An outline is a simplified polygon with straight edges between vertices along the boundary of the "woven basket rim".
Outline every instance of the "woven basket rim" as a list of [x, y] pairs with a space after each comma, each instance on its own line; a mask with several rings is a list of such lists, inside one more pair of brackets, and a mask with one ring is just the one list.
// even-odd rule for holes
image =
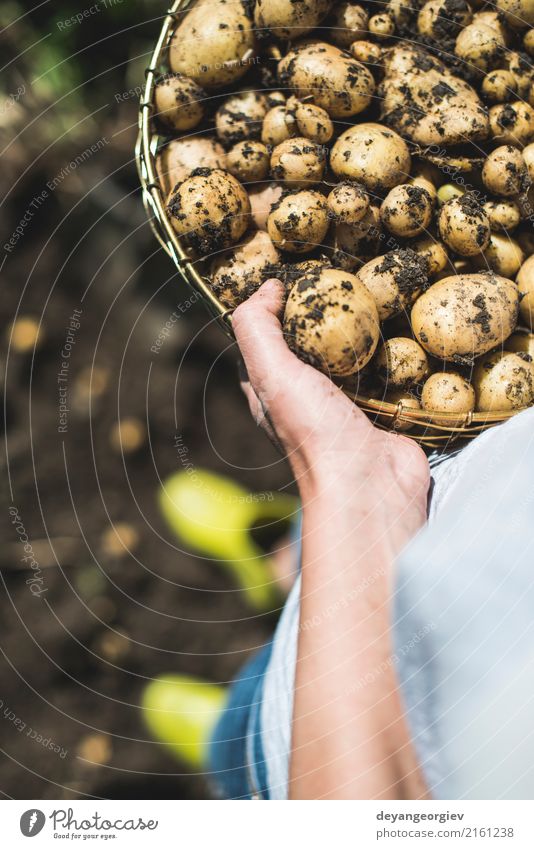
[[[166, 15], [149, 65], [145, 71], [146, 83], [139, 107], [138, 133], [135, 154], [143, 201], [150, 225], [160, 245], [171, 258], [187, 285], [200, 295], [205, 305], [228, 337], [233, 338], [231, 322], [233, 310], [225, 307], [216, 297], [206, 281], [194, 265], [173, 229], [165, 208], [164, 195], [155, 167], [155, 155], [160, 145], [160, 135], [152, 127], [152, 114], [155, 108], [154, 95], [156, 77], [160, 71], [163, 57], [177, 22], [177, 13], [194, 4], [194, 0], [175, 0]], [[457, 414], [408, 408], [400, 402], [396, 403], [370, 398], [340, 387], [364, 412], [392, 420], [389, 425], [377, 420], [376, 425], [387, 430], [398, 430], [403, 423], [428, 429], [428, 433], [413, 433], [409, 431], [404, 434], [423, 444], [439, 447], [459, 438], [472, 438], [488, 428], [508, 420], [526, 408], [503, 412]], [[451, 424], [443, 424], [450, 420]]]

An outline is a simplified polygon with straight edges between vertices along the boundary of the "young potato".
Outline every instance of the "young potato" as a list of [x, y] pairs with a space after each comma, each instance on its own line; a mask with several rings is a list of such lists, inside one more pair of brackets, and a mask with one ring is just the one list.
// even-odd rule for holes
[[303, 360], [330, 375], [346, 376], [356, 373], [370, 361], [376, 349], [380, 334], [378, 314], [372, 297], [364, 285], [353, 275], [345, 271], [324, 268], [310, 271], [298, 280], [291, 290], [286, 305], [284, 319], [284, 330], [290, 348]]
[[449, 258], [445, 246], [440, 242], [430, 236], [425, 236], [410, 244], [410, 247], [426, 262], [429, 276], [433, 276], [445, 270], [449, 263]]
[[340, 222], [336, 223], [333, 234], [334, 250], [332, 257], [332, 265], [353, 271], [377, 253], [381, 234], [379, 211], [377, 207], [369, 206], [363, 218], [355, 224], [348, 224]]
[[357, 275], [371, 293], [375, 301], [381, 321], [394, 317], [412, 303], [415, 296], [425, 289], [428, 283], [428, 279], [426, 271], [426, 262], [412, 250], [408, 248], [393, 250], [368, 262], [358, 270]]
[[328, 208], [324, 196], [317, 191], [309, 190], [298, 190], [283, 196], [279, 202], [273, 206], [268, 217], [267, 230], [274, 244], [285, 251], [293, 253], [302, 253], [309, 252], [323, 243], [329, 226]]
[[203, 167], [224, 169], [226, 165], [226, 159], [224, 150], [214, 137], [193, 136], [184, 138], [173, 139], [163, 148], [158, 153], [156, 157], [156, 168], [165, 198], [176, 185], [187, 177], [198, 167]]
[[281, 187], [274, 183], [268, 183], [248, 187], [249, 198], [251, 205], [251, 215], [254, 226], [258, 229], [267, 231], [267, 220], [272, 208], [280, 199], [283, 192]]
[[369, 20], [368, 25], [370, 34], [379, 40], [390, 38], [395, 31], [395, 22], [389, 15], [382, 13], [373, 15]]
[[488, 102], [493, 104], [504, 103], [517, 98], [517, 88], [515, 78], [509, 70], [503, 69], [497, 69], [486, 75], [482, 83], [481, 90], [483, 95]]
[[534, 359], [534, 334], [522, 330], [518, 330], [511, 335], [505, 342], [505, 350], [517, 353], [525, 353], [529, 355]]
[[427, 352], [436, 357], [449, 361], [470, 363], [475, 358], [502, 344], [516, 326], [519, 307], [519, 290], [515, 284], [490, 272], [474, 274], [462, 274], [443, 279], [431, 286], [414, 304], [411, 315], [412, 328], [417, 339]]
[[358, 114], [370, 104], [375, 88], [374, 80], [368, 69], [335, 46], [318, 41], [304, 43], [290, 50], [278, 65], [278, 77], [282, 86], [294, 91], [297, 97], [303, 98], [311, 94], [316, 105], [322, 107], [332, 118], [345, 118]]
[[223, 144], [230, 146], [242, 141], [252, 139], [259, 139], [261, 133], [263, 120], [268, 110], [268, 100], [263, 94], [253, 91], [243, 91], [232, 95], [224, 101], [217, 111], [215, 117], [216, 132], [219, 139]]
[[384, 52], [384, 48], [373, 42], [365, 40], [357, 40], [350, 45], [350, 52], [356, 60], [366, 65], [379, 67], [381, 64]]
[[427, 0], [418, 14], [417, 25], [420, 34], [438, 41], [455, 37], [461, 29], [471, 23], [472, 17], [472, 11], [466, 0]]
[[429, 373], [429, 364], [427, 356], [424, 350], [414, 339], [406, 337], [394, 337], [385, 341], [379, 348], [373, 363], [379, 376], [387, 386], [406, 389], [422, 382]]
[[473, 265], [477, 268], [489, 268], [497, 274], [508, 279], [514, 278], [523, 263], [524, 258], [524, 254], [520, 246], [516, 241], [506, 234], [492, 233], [489, 244], [485, 250], [479, 255], [473, 258]]
[[323, 145], [329, 142], [332, 138], [334, 134], [334, 126], [332, 121], [326, 110], [312, 103], [303, 103], [293, 96], [287, 102], [287, 109], [293, 113], [300, 135], [312, 141]]
[[[427, 379], [422, 388], [421, 399], [423, 409], [430, 412], [439, 412], [458, 415], [458, 421], [462, 420], [466, 414], [474, 411], [475, 405], [475, 392], [472, 386], [461, 374], [454, 372], [438, 372], [433, 374]], [[457, 423], [453, 417], [444, 419], [434, 418], [436, 424], [446, 426], [453, 426]]]
[[348, 49], [354, 41], [364, 38], [367, 34], [368, 30], [368, 15], [366, 11], [363, 7], [356, 3], [346, 0], [335, 5], [332, 16], [329, 20], [329, 34], [334, 44], [343, 49]]
[[510, 197], [520, 194], [527, 190], [530, 184], [530, 179], [525, 161], [517, 147], [507, 144], [499, 147], [490, 152], [485, 160], [482, 172], [482, 179], [485, 186], [491, 193], [499, 196]]
[[294, 115], [285, 104], [275, 106], [268, 111], [265, 116], [262, 124], [261, 137], [262, 142], [266, 145], [274, 147], [289, 139], [298, 135], [298, 126]]
[[476, 395], [476, 407], [478, 412], [509, 412], [530, 406], [534, 403], [534, 365], [529, 355], [503, 351], [488, 354], [478, 362], [473, 375], [473, 384]]
[[340, 178], [353, 180], [362, 184], [370, 191], [374, 193], [382, 192], [406, 181], [410, 173], [411, 161], [409, 150], [404, 140], [394, 131], [375, 123], [365, 123], [351, 127], [339, 136], [331, 151], [330, 164], [333, 172]]
[[534, 135], [534, 110], [529, 104], [519, 101], [498, 105], [491, 108], [489, 114], [490, 128], [494, 141], [504, 144], [509, 144], [521, 146], [528, 144]]
[[534, 7], [531, 0], [496, 0], [496, 5], [497, 9], [504, 14], [507, 24], [512, 28], [521, 30], [526, 28], [534, 26]]
[[266, 232], [262, 231], [255, 231], [229, 253], [225, 252], [214, 260], [211, 269], [211, 287], [221, 303], [228, 308], [235, 308], [253, 294], [266, 279], [266, 275], [271, 273], [270, 268], [278, 264], [280, 256]]
[[522, 152], [523, 158], [527, 167], [528, 172], [531, 182], [534, 182], [534, 143], [528, 145], [524, 148]]
[[228, 3], [224, 0], [197, 0], [196, 4], [187, 13], [174, 32], [169, 47], [169, 62], [171, 71], [185, 75], [204, 88], [209, 89], [221, 88], [235, 82], [243, 76], [248, 69], [247, 58], [255, 50], [255, 38], [251, 21], [246, 12], [245, 4], [238, 2]]
[[517, 285], [521, 296], [520, 309], [520, 319], [529, 329], [534, 330], [534, 256], [530, 256], [522, 265], [516, 279]]
[[427, 230], [432, 218], [433, 205], [431, 196], [426, 189], [408, 184], [402, 184], [393, 188], [388, 194], [381, 205], [380, 212], [382, 222], [391, 233], [402, 238], [409, 238], [418, 235]]
[[489, 221], [482, 208], [471, 194], [467, 193], [443, 204], [439, 212], [438, 221], [438, 228], [441, 239], [451, 249], [462, 256], [473, 256], [484, 250], [489, 244], [491, 233]]
[[229, 247], [237, 242], [245, 232], [250, 222], [251, 207], [247, 193], [237, 179], [227, 172], [220, 169], [197, 168], [190, 176], [176, 186], [169, 199], [167, 206], [173, 228], [186, 244], [190, 245], [198, 256], [205, 256], [214, 251]]
[[295, 3], [290, 0], [256, 0], [254, 15], [255, 26], [259, 29], [267, 29], [274, 37], [282, 39], [294, 39], [299, 37], [315, 28], [327, 14], [332, 4], [332, 0], [301, 0]]
[[418, 45], [402, 42], [384, 55], [384, 78], [379, 89], [381, 115], [384, 122], [405, 138], [421, 146], [436, 145], [441, 149], [445, 146], [475, 142], [487, 138], [489, 131], [488, 116], [475, 90], [463, 80], [453, 74], [445, 64]]
[[517, 98], [521, 100], [528, 98], [529, 90], [533, 80], [533, 71], [532, 66], [528, 59], [519, 53], [512, 51], [507, 54], [507, 65], [508, 69], [512, 74], [516, 83]]
[[425, 189], [430, 196], [433, 204], [437, 201], [437, 190], [436, 186], [440, 183], [440, 172], [436, 167], [425, 161], [418, 161], [412, 169], [412, 176], [410, 180], [410, 185], [418, 186]]
[[275, 179], [284, 183], [288, 186], [296, 188], [305, 188], [321, 181], [323, 176], [326, 163], [326, 155], [323, 147], [303, 137], [296, 137], [282, 143], [274, 148], [271, 157], [271, 173]]
[[198, 125], [204, 116], [204, 101], [206, 97], [205, 93], [196, 82], [180, 74], [166, 74], [158, 82], [155, 88], [154, 99], [158, 120], [166, 127], [173, 131], [182, 132], [192, 129]]
[[335, 186], [327, 197], [327, 202], [330, 213], [336, 222], [352, 225], [357, 224], [364, 218], [369, 208], [369, 197], [363, 187], [356, 183], [345, 181]]
[[492, 232], [505, 232], [510, 233], [518, 226], [521, 220], [521, 213], [517, 204], [512, 200], [491, 200], [484, 203], [483, 209], [489, 221]]
[[265, 180], [268, 175], [270, 167], [270, 155], [267, 147], [260, 142], [251, 140], [240, 142], [230, 149], [227, 155], [227, 167], [230, 173], [243, 183], [246, 183]]
[[465, 27], [459, 34], [456, 40], [455, 49], [456, 55], [471, 68], [475, 68], [486, 73], [490, 70], [497, 67], [506, 45], [505, 39], [499, 30], [478, 20]]
[[[385, 7], [385, 11], [394, 21], [397, 27], [404, 27], [411, 23], [416, 11], [416, 5], [415, 0], [387, 0]], [[456, 2], [460, 2], [460, 0], [456, 0]]]

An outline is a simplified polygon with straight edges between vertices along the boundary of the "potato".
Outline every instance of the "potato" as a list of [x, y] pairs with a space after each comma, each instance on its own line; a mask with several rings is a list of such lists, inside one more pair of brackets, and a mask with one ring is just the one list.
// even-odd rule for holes
[[490, 353], [478, 361], [473, 377], [473, 384], [476, 395], [476, 407], [478, 412], [510, 412], [534, 404], [534, 365], [529, 355], [504, 351]]
[[298, 188], [305, 188], [321, 181], [323, 176], [326, 163], [326, 156], [323, 147], [303, 137], [297, 137], [283, 142], [274, 148], [271, 158], [271, 172], [273, 177], [291, 187]]
[[283, 196], [279, 202], [273, 206], [269, 215], [267, 225], [268, 232], [275, 246], [292, 253], [305, 253], [322, 244], [328, 230], [329, 224], [328, 210], [325, 198], [319, 192], [311, 190], [298, 190]]
[[511, 144], [521, 146], [528, 144], [534, 135], [534, 110], [529, 104], [518, 101], [495, 106], [490, 109], [489, 116], [491, 133], [495, 141], [501, 144]]
[[456, 55], [471, 68], [476, 68], [483, 72], [487, 72], [496, 67], [500, 60], [505, 47], [505, 39], [499, 30], [480, 21], [475, 21], [460, 31], [456, 40], [455, 49]]
[[512, 232], [519, 224], [521, 220], [521, 215], [519, 207], [515, 201], [502, 199], [504, 200], [492, 200], [484, 203], [483, 209], [489, 221], [492, 232]]
[[471, 194], [467, 193], [460, 197], [454, 198], [443, 204], [440, 210], [438, 218], [438, 228], [440, 236], [447, 246], [462, 256], [472, 256], [478, 254], [488, 246], [491, 234], [489, 221], [482, 208]]
[[165, 127], [175, 131], [182, 132], [192, 129], [198, 125], [204, 116], [204, 102], [206, 95], [197, 83], [185, 76], [178, 74], [167, 74], [159, 79], [155, 88], [154, 97], [157, 118]]
[[534, 334], [522, 330], [518, 330], [511, 335], [505, 342], [505, 349], [512, 352], [529, 354], [534, 359]]
[[496, 0], [496, 8], [503, 13], [509, 26], [515, 29], [522, 29], [534, 26], [534, 6], [531, 0]]
[[425, 161], [418, 161], [412, 168], [412, 176], [410, 180], [410, 185], [418, 186], [425, 189], [430, 196], [433, 204], [437, 201], [437, 192], [436, 185], [439, 185], [440, 179], [440, 172], [436, 167]]
[[[461, 374], [454, 372], [437, 372], [429, 377], [424, 384], [422, 389], [421, 398], [423, 409], [429, 412], [439, 412], [446, 413], [452, 416], [442, 419], [433, 416], [433, 421], [439, 425], [452, 427], [461, 422], [467, 414], [474, 411], [475, 405], [475, 392], [472, 386]], [[457, 420], [452, 414], [458, 414]]]
[[401, 337], [394, 337], [385, 341], [380, 347], [373, 362], [378, 374], [387, 386], [405, 389], [423, 381], [429, 372], [429, 364], [427, 356], [422, 347], [414, 339]]
[[269, 173], [270, 167], [270, 155], [267, 147], [258, 141], [251, 140], [239, 142], [227, 153], [227, 170], [243, 183], [265, 180]]
[[510, 278], [514, 278], [523, 263], [524, 257], [523, 251], [517, 242], [508, 235], [496, 233], [492, 233], [489, 244], [481, 254], [473, 258], [473, 263], [476, 268], [485, 268], [490, 269], [502, 277]]
[[384, 52], [384, 48], [373, 42], [365, 40], [359, 40], [354, 42], [350, 47], [350, 52], [356, 60], [366, 65], [375, 66], [380, 66]]
[[377, 253], [381, 232], [379, 211], [375, 206], [370, 206], [361, 220], [354, 224], [336, 223], [333, 231], [334, 252], [332, 256], [332, 265], [351, 271], [361, 266], [363, 262], [369, 259]]
[[388, 194], [381, 205], [380, 212], [382, 222], [391, 233], [402, 238], [408, 238], [418, 235], [427, 230], [432, 217], [432, 198], [426, 189], [408, 184], [402, 184], [393, 188]]
[[253, 223], [256, 228], [267, 231], [267, 222], [272, 206], [278, 202], [282, 195], [282, 188], [274, 183], [248, 186], [249, 199], [251, 204], [251, 214]]
[[529, 91], [533, 80], [533, 71], [532, 66], [526, 57], [514, 51], [510, 51], [507, 55], [506, 60], [508, 69], [512, 74], [516, 83], [517, 97], [520, 101], [528, 98]]
[[430, 236], [425, 236], [409, 244], [411, 248], [427, 263], [428, 276], [432, 276], [444, 271], [449, 262], [448, 254], [444, 245], [440, 242]]
[[395, 30], [395, 22], [389, 15], [382, 13], [373, 15], [369, 20], [368, 25], [370, 34], [378, 39], [386, 39], [392, 36]]
[[247, 193], [240, 183], [229, 173], [220, 169], [197, 168], [190, 176], [176, 186], [169, 198], [167, 208], [174, 230], [200, 256], [204, 256], [214, 251], [229, 247], [237, 242], [245, 232], [250, 222], [251, 207]]
[[196, 4], [187, 13], [173, 34], [169, 48], [169, 62], [171, 71], [182, 74], [192, 79], [201, 86], [208, 89], [220, 88], [235, 82], [243, 76], [248, 69], [247, 58], [255, 50], [255, 39], [251, 21], [246, 12], [245, 4], [240, 2], [229, 3], [224, 0], [197, 0]]
[[352, 225], [359, 223], [365, 216], [369, 208], [369, 198], [363, 187], [355, 183], [346, 181], [338, 184], [332, 190], [328, 196], [327, 201], [328, 207], [332, 216], [337, 222]]
[[334, 127], [331, 119], [326, 110], [312, 103], [303, 103], [294, 97], [290, 97], [287, 103], [287, 108], [294, 115], [299, 134], [310, 140], [323, 145], [329, 142], [334, 134]]
[[332, 4], [332, 0], [300, 0], [296, 2], [292, 0], [256, 0], [254, 14], [254, 22], [256, 27], [260, 29], [267, 29], [274, 36], [281, 39], [295, 39], [315, 28], [326, 15]]
[[211, 269], [211, 287], [218, 298], [227, 308], [234, 308], [252, 295], [272, 272], [272, 267], [278, 264], [280, 257], [267, 233], [263, 231], [255, 231], [229, 253], [225, 252], [214, 260]]
[[414, 297], [427, 287], [428, 280], [425, 261], [411, 249], [406, 249], [396, 249], [374, 259], [362, 266], [357, 273], [358, 278], [369, 290], [375, 301], [381, 322], [395, 316], [412, 303]]
[[472, 11], [466, 0], [427, 0], [419, 12], [417, 23], [419, 33], [438, 41], [455, 37], [461, 29], [469, 24], [472, 19]]
[[243, 91], [232, 95], [226, 99], [216, 112], [215, 121], [217, 136], [222, 143], [229, 146], [245, 140], [260, 138], [263, 120], [268, 110], [268, 100], [263, 94], [253, 91]]
[[351, 127], [339, 136], [331, 151], [330, 165], [334, 173], [341, 178], [350, 179], [363, 184], [369, 191], [378, 193], [390, 189], [399, 184], [405, 182], [410, 173], [411, 159], [407, 145], [398, 134], [376, 123], [365, 123]]
[[379, 89], [381, 116], [385, 123], [406, 138], [420, 145], [446, 146], [482, 140], [488, 136], [489, 130], [487, 114], [474, 89], [463, 80], [455, 76], [445, 64], [418, 45], [404, 42], [388, 51], [384, 59], [384, 78]]
[[268, 111], [264, 118], [261, 133], [261, 140], [266, 145], [275, 146], [289, 139], [298, 135], [298, 127], [295, 116], [285, 105], [276, 105]]
[[515, 196], [527, 190], [531, 182], [525, 161], [520, 151], [512, 145], [508, 144], [498, 147], [487, 155], [482, 171], [482, 179], [487, 189], [493, 194], [506, 197]]
[[416, 337], [427, 352], [446, 361], [469, 362], [503, 343], [516, 327], [519, 305], [519, 291], [513, 282], [491, 273], [463, 274], [443, 279], [431, 286], [414, 304], [411, 315], [412, 328]]
[[322, 107], [332, 118], [344, 118], [358, 114], [370, 104], [375, 88], [374, 79], [366, 67], [335, 46], [319, 41], [310, 41], [290, 50], [278, 65], [278, 75], [281, 86], [293, 90], [300, 99], [311, 94], [316, 105]]
[[524, 148], [522, 152], [523, 158], [526, 164], [528, 172], [531, 182], [534, 182], [534, 144], [529, 144]]
[[516, 280], [521, 297], [520, 308], [520, 321], [530, 329], [534, 331], [534, 256], [530, 256], [522, 265], [517, 276]]
[[156, 170], [166, 198], [173, 187], [186, 178], [198, 167], [218, 168], [222, 169], [226, 168], [225, 151], [214, 137], [193, 136], [171, 140], [168, 144], [158, 152], [156, 159]]
[[534, 27], [526, 31], [523, 38], [523, 45], [525, 50], [531, 57], [534, 56]]
[[351, 273], [334, 269], [318, 269], [307, 273], [296, 282], [288, 297], [284, 318], [284, 330], [289, 346], [300, 358], [328, 374], [340, 376], [348, 376], [362, 369], [372, 358], [378, 343], [380, 330], [377, 311], [372, 297], [364, 285]]
[[517, 88], [514, 75], [508, 70], [504, 69], [498, 69], [492, 71], [486, 75], [482, 83], [481, 91], [486, 100], [491, 103], [503, 103], [515, 99], [517, 95]]
[[364, 38], [368, 31], [368, 15], [366, 11], [363, 7], [356, 3], [346, 1], [335, 4], [332, 17], [329, 21], [330, 28], [329, 34], [334, 44], [343, 49], [348, 49], [354, 41]]

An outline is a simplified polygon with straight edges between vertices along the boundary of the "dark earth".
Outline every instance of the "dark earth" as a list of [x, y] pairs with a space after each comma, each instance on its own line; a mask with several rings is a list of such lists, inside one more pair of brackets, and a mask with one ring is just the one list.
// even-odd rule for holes
[[[161, 23], [151, 2], [129, 2], [60, 31], [56, 23], [76, 14], [78, 4], [44, 4], [3, 35], [4, 58], [12, 61], [5, 97], [26, 90], [5, 103], [0, 124], [4, 163], [0, 179], [4, 244], [30, 209], [21, 235], [10, 251], [2, 247], [1, 364], [5, 379], [6, 412], [2, 496], [0, 714], [0, 790], [6, 798], [203, 798], [210, 794], [204, 779], [191, 775], [147, 737], [138, 705], [144, 684], [155, 675], [174, 671], [198, 675], [215, 682], [228, 682], [249, 654], [270, 635], [275, 618], [255, 615], [217, 564], [182, 550], [158, 511], [157, 495], [161, 480], [182, 467], [174, 442], [180, 434], [190, 464], [229, 475], [251, 490], [284, 489], [290, 480], [289, 469], [251, 419], [238, 383], [236, 350], [191, 295], [151, 233], [142, 206], [133, 157], [137, 118], [137, 92], [116, 100], [139, 83]], [[123, 456], [111, 442], [113, 427], [123, 417], [134, 417], [149, 434], [137, 451]], [[17, 316], [41, 321], [41, 336], [34, 355], [9, 347], [10, 325]], [[101, 386], [88, 403], [86, 372], [97, 367]], [[120, 523], [129, 550], [104, 536]], [[22, 12], [15, 4], [1, 14], [3, 27]], [[59, 388], [66, 389], [68, 411], [61, 416]], [[62, 352], [67, 340], [71, 349], [65, 370]], [[159, 335], [175, 313], [168, 339]], [[20, 53], [46, 35], [44, 46]], [[97, 149], [69, 166], [93, 144]], [[49, 86], [34, 83], [41, 74]]]

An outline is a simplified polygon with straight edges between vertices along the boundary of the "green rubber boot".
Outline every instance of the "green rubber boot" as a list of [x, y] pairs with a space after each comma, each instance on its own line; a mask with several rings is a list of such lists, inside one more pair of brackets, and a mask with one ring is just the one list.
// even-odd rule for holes
[[144, 720], [152, 736], [183, 762], [193, 769], [199, 771], [203, 770], [207, 765], [208, 746], [216, 723], [225, 705], [227, 696], [227, 688], [203, 682], [199, 679], [183, 675], [171, 675], [166, 677], [158, 678], [147, 685], [142, 696], [142, 708]]
[[237, 585], [243, 589], [250, 604], [259, 611], [267, 611], [279, 606], [282, 600], [279, 588], [273, 579], [273, 567], [270, 557], [263, 552], [251, 536], [251, 528], [262, 524], [267, 528], [269, 524], [295, 519], [298, 508], [298, 498], [283, 494], [251, 494], [233, 481], [202, 469], [196, 469], [191, 473], [184, 471], [178, 472], [165, 481], [159, 495], [160, 507], [169, 525], [182, 542], [192, 550], [219, 561], [232, 575]]

